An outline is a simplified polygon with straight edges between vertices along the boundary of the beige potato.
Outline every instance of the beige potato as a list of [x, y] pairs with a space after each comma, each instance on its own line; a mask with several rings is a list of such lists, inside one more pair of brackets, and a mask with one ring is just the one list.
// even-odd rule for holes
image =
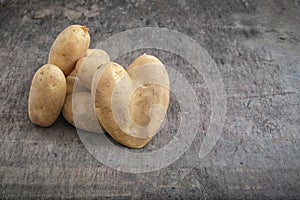
[[96, 70], [104, 64], [110, 61], [109, 55], [104, 51], [99, 49], [91, 49], [93, 50], [89, 50], [87, 54], [88, 56], [83, 58], [79, 60], [79, 64], [76, 67], [77, 71], [77, 78], [78, 76], [80, 80], [87, 88], [91, 89], [91, 84], [93, 76]]
[[57, 37], [51, 47], [48, 59], [48, 64], [53, 64], [59, 67], [64, 73], [67, 77], [73, 70], [75, 66], [77, 60], [85, 56], [90, 43], [90, 36], [87, 27], [79, 25], [71, 25], [62, 31]]
[[[73, 76], [73, 77], [76, 77], [77, 76], [77, 72], [79, 72], [77, 71], [76, 67], [73, 70], [68, 76]], [[76, 66], [76, 65], [75, 65]]]
[[87, 57], [91, 55], [101, 57], [99, 58], [103, 58], [103, 60], [107, 60], [109, 61], [110, 59], [108, 54], [104, 51], [100, 49], [88, 49], [86, 53], [86, 56], [79, 59], [76, 63], [74, 70], [72, 71], [70, 75], [73, 76], [77, 76], [78, 71], [79, 71], [82, 64], [87, 58]]
[[81, 82], [78, 77], [75, 77], [70, 75], [66, 78], [67, 84], [67, 90], [66, 95], [73, 94], [71, 93], [86, 92], [90, 92], [89, 89], [84, 86]]
[[161, 125], [165, 117], [169, 103], [170, 94], [169, 85], [169, 80], [167, 72], [162, 63], [154, 56], [144, 54], [136, 59], [129, 67], [127, 71], [117, 63], [111, 62], [106, 64], [94, 73], [92, 84], [92, 100], [96, 115], [102, 126], [114, 139], [125, 146], [132, 148], [142, 148], [148, 143], [157, 132]]
[[91, 99], [91, 95], [90, 92], [77, 92], [79, 93], [74, 93], [67, 96], [63, 107], [62, 113], [65, 119], [74, 126], [80, 129], [92, 132], [100, 133], [104, 133], [98, 121], [94, 111]]
[[81, 58], [77, 61], [74, 69], [70, 75], [74, 76], [78, 76], [77, 75], [80, 69], [81, 65], [83, 62], [84, 61], [88, 58], [87, 57], [83, 57]]
[[99, 49], [88, 49], [86, 53], [86, 57], [91, 56], [89, 55], [94, 55], [98, 56], [102, 58], [102, 57], [105, 58], [105, 57], [109, 59], [109, 57], [107, 53], [103, 50]]
[[59, 115], [61, 111], [64, 101], [66, 93], [66, 80], [64, 75], [60, 68], [54, 65], [50, 64], [46, 64], [39, 68], [35, 74], [32, 81], [28, 101], [28, 112], [30, 120], [35, 124], [43, 127], [47, 127], [51, 125], [55, 122]]

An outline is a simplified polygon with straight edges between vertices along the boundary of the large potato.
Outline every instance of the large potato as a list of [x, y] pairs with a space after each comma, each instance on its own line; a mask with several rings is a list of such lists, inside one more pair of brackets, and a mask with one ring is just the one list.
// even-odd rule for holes
[[77, 25], [71, 25], [65, 29], [58, 35], [53, 44], [50, 51], [48, 61], [49, 64], [53, 64], [59, 67], [64, 73], [67, 77], [73, 70], [75, 66], [77, 60], [85, 56], [90, 43], [90, 36], [88, 30], [85, 26]]
[[63, 73], [57, 66], [51, 64], [47, 64], [38, 69], [38, 70], [35, 74], [32, 81], [29, 95], [28, 104], [28, 113], [30, 119], [33, 123], [43, 127], [47, 127], [53, 124], [59, 115], [61, 111], [64, 101], [66, 93], [66, 81], [65, 77]]
[[79, 93], [74, 93], [67, 96], [63, 107], [62, 113], [65, 119], [74, 126], [83, 130], [87, 130], [87, 131], [99, 133], [103, 133], [103, 131], [98, 121], [94, 111], [91, 99], [91, 95], [90, 92], [77, 92]]
[[94, 107], [97, 117], [103, 127], [115, 140], [124, 145], [131, 148], [139, 148], [143, 147], [149, 142], [159, 129], [165, 117], [169, 102], [170, 93], [169, 88], [169, 80], [168, 75], [162, 63], [154, 56], [144, 54], [136, 59], [128, 68], [128, 71], [118, 64], [113, 62], [106, 64], [95, 73], [92, 83], [92, 95]]
[[79, 60], [78, 63], [80, 63], [76, 65], [77, 72], [77, 76], [80, 80], [87, 88], [91, 89], [91, 84], [93, 76], [96, 70], [104, 64], [110, 61], [110, 57], [109, 56], [105, 51], [98, 49], [89, 49], [87, 52], [87, 57], [85, 57]]

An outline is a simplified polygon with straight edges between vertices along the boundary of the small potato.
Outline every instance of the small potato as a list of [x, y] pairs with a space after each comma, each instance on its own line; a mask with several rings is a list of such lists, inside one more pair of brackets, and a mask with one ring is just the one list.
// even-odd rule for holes
[[77, 61], [74, 69], [70, 75], [75, 76], [77, 76], [78, 72], [79, 71], [82, 64], [87, 58], [88, 57], [83, 57], [81, 58]]
[[78, 65], [75, 67], [80, 69], [78, 69], [77, 78], [78, 76], [80, 80], [87, 88], [91, 89], [91, 84], [93, 76], [96, 70], [104, 64], [110, 61], [109, 55], [104, 51], [99, 49], [92, 49], [94, 50], [90, 50], [87, 52], [88, 56], [79, 60], [80, 64], [79, 62], [80, 65]]
[[87, 27], [79, 25], [71, 25], [65, 29], [58, 35], [53, 44], [50, 51], [48, 61], [49, 64], [53, 64], [59, 67], [64, 73], [67, 77], [73, 70], [75, 66], [77, 60], [85, 56], [90, 43], [90, 36]]
[[86, 57], [89, 57], [91, 55], [95, 55], [99, 57], [105, 58], [105, 57], [109, 59], [109, 57], [107, 53], [103, 50], [99, 49], [88, 49], [86, 53]]
[[53, 124], [58, 117], [61, 111], [64, 101], [66, 93], [66, 80], [64, 75], [60, 68], [54, 65], [50, 64], [46, 64], [39, 68], [35, 74], [32, 81], [29, 95], [28, 104], [28, 112], [30, 120], [35, 124], [43, 127], [47, 127]]
[[74, 70], [67, 76], [71, 76], [76, 77], [77, 75], [77, 69], [75, 67]]
[[98, 121], [96, 116], [92, 105], [91, 96], [90, 92], [81, 92], [77, 93], [74, 93], [70, 95], [67, 96], [63, 107], [62, 113], [65, 119], [74, 126], [83, 130], [90, 131], [90, 132], [103, 133], [103, 131]]
[[67, 83], [67, 90], [66, 95], [73, 94], [71, 93], [85, 92], [89, 92], [89, 89], [84, 86], [81, 82], [78, 77], [70, 76], [69, 75], [66, 79]]

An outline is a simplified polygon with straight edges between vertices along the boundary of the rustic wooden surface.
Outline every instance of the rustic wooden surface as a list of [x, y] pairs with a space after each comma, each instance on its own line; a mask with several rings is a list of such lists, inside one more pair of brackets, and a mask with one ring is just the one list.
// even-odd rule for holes
[[[134, 0], [114, 1], [61, 1], [57, 2], [45, 1], [16, 1], [0, 0], [0, 83], [1, 87], [0, 182], [0, 198], [76, 198], [149, 199], [174, 198], [195, 199], [235, 198], [300, 199], [300, 43], [300, 2], [296, 0], [280, 1], [253, 1], [243, 0], [221, 1], [138, 1]], [[171, 165], [158, 171], [139, 174], [126, 173], [107, 167], [90, 155], [81, 142], [75, 129], [61, 117], [50, 129], [40, 128], [30, 123], [27, 114], [27, 100], [31, 79], [35, 71], [47, 61], [47, 57], [51, 44], [58, 33], [67, 26], [76, 23], [83, 24], [89, 27], [92, 40], [91, 47], [96, 46], [95, 41], [101, 41], [115, 34], [132, 28], [149, 26], [164, 27], [182, 32], [194, 39], [208, 51], [216, 63], [224, 82], [227, 99], [227, 111], [226, 120], [221, 136], [213, 150], [206, 158], [200, 160], [197, 156], [200, 142], [209, 121], [209, 95], [201, 76], [195, 76], [191, 67], [180, 58], [165, 52], [160, 53], [153, 50], [148, 50], [179, 70], [193, 86], [201, 103], [201, 128], [191, 148], [178, 160]], [[160, 134], [143, 151], [154, 149], [166, 144], [172, 137], [172, 129], [176, 129], [177, 116], [179, 107], [173, 97], [167, 118], [173, 123], [168, 126], [170, 134]], [[125, 56], [119, 60], [126, 63], [131, 56]]]

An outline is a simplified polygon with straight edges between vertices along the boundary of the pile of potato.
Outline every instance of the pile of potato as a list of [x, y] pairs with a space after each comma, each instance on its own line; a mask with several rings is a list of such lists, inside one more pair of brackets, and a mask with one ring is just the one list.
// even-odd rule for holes
[[98, 49], [89, 49], [90, 41], [90, 36], [88, 30], [85, 26], [77, 25], [71, 25], [65, 29], [58, 35], [53, 44], [49, 54], [48, 63], [39, 68], [34, 75], [31, 85], [28, 101], [28, 112], [30, 120], [35, 124], [44, 127], [49, 127], [55, 122], [61, 112], [66, 120], [74, 126], [87, 131], [98, 133], [103, 133], [103, 128], [110, 134], [112, 138], [125, 146], [132, 148], [142, 148], [148, 143], [157, 132], [161, 125], [165, 117], [169, 103], [170, 94], [168, 74], [163, 64], [154, 56], [144, 54], [138, 57], [126, 70], [118, 64], [110, 61], [110, 57], [105, 51]]

